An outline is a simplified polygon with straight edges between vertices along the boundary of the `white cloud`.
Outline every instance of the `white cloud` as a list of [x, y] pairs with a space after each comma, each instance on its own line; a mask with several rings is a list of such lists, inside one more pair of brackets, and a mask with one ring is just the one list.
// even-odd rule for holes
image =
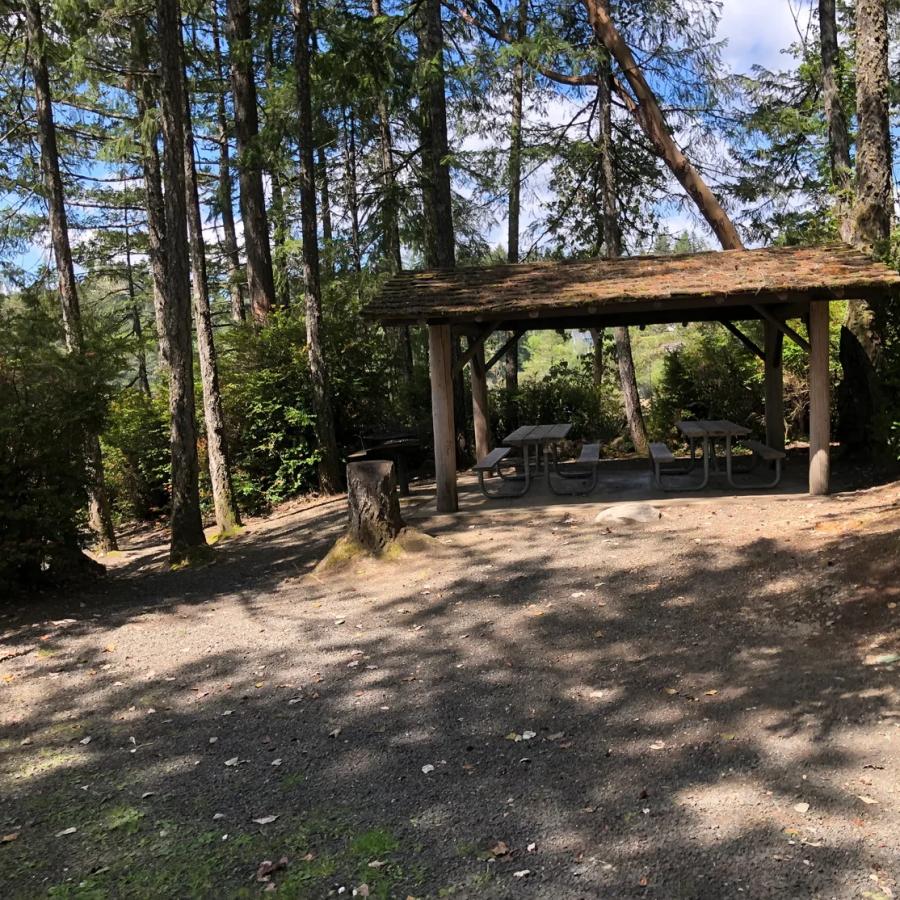
[[727, 40], [724, 56], [725, 63], [735, 71], [742, 73], [749, 72], [753, 65], [760, 65], [770, 69], [784, 68], [792, 64], [790, 59], [780, 52], [799, 39], [798, 27], [805, 34], [811, 16], [811, 8], [807, 0], [724, 0], [721, 20], [718, 29], [718, 36]]

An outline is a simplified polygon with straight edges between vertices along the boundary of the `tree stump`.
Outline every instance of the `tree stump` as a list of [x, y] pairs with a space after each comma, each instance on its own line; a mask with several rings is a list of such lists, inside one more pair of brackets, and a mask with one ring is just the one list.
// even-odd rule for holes
[[369, 551], [377, 553], [398, 537], [405, 526], [401, 516], [394, 465], [392, 461], [372, 460], [352, 463], [347, 466], [348, 501], [349, 509], [349, 536]]

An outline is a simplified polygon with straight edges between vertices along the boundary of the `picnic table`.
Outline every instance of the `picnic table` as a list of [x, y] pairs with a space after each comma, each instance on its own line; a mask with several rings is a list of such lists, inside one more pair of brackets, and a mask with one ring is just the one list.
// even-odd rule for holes
[[[535, 455], [535, 471], [539, 469], [542, 451], [551, 450], [555, 455], [555, 445], [566, 437], [573, 427], [571, 423], [558, 423], [545, 425], [523, 425], [516, 429], [504, 438], [503, 445], [521, 449], [523, 454], [523, 463], [528, 468], [530, 451], [533, 447]], [[549, 471], [549, 458], [545, 462]]]
[[748, 436], [751, 432], [749, 428], [727, 420], [687, 420], [676, 422], [676, 427], [688, 439], [690, 446], [691, 469], [695, 462], [696, 445], [698, 440], [702, 443], [704, 456], [709, 455], [714, 470], [718, 470], [718, 464], [715, 452], [715, 441], [724, 439], [725, 443], [726, 462], [730, 465], [732, 443], [734, 439]]
[[348, 461], [373, 460], [390, 460], [395, 463], [398, 485], [401, 496], [410, 495], [409, 480], [409, 457], [414, 455], [421, 449], [421, 442], [413, 431], [398, 431], [368, 433], [359, 437], [364, 449], [348, 454]]

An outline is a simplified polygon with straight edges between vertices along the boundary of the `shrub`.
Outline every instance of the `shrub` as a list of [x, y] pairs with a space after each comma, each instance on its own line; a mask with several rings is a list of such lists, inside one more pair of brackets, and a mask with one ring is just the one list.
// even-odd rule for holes
[[599, 392], [593, 381], [588, 357], [584, 357], [574, 367], [565, 361], [552, 365], [548, 373], [540, 379], [521, 380], [518, 391], [510, 392], [500, 388], [492, 391], [492, 414], [494, 434], [499, 440], [519, 423], [541, 423], [568, 422], [573, 424], [572, 436], [587, 439], [610, 440], [619, 434], [625, 425], [617, 390], [608, 377]]
[[668, 352], [664, 359], [662, 378], [655, 388], [648, 425], [652, 436], [664, 440], [674, 435], [674, 423], [680, 419], [728, 419], [761, 427], [764, 420], [764, 384], [762, 366], [735, 339], [719, 326], [703, 324], [686, 331], [683, 345]]
[[152, 398], [136, 388], [126, 388], [111, 402], [103, 443], [107, 477], [107, 487], [115, 510], [121, 518], [153, 519], [168, 507], [170, 458], [167, 396], [163, 388], [158, 388]]
[[92, 430], [99, 430], [107, 399], [108, 367], [114, 356], [90, 349], [82, 359], [67, 353], [57, 313], [53, 315], [49, 298], [23, 297], [17, 308], [0, 311], [0, 586], [7, 587], [62, 577], [81, 565], [80, 539], [87, 496], [85, 466], [85, 435]]

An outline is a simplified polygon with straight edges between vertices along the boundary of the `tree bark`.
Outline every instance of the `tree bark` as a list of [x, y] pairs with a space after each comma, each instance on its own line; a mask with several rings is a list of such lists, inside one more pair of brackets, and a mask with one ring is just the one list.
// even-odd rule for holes
[[[887, 12], [885, 0], [858, 0], [856, 7], [856, 70], [857, 108], [856, 197], [852, 217], [852, 242], [866, 251], [882, 254], [887, 250], [893, 214], [893, 202], [889, 116], [889, 89]], [[860, 342], [870, 360], [877, 365], [882, 341], [879, 333], [882, 315], [882, 303], [851, 302], [848, 307], [847, 326]]]
[[[39, 0], [28, 0], [25, 7], [30, 65], [34, 81], [36, 115], [41, 156], [41, 168], [48, 209], [51, 238], [58, 275], [58, 286], [66, 345], [71, 354], [81, 356], [85, 353], [79, 299], [69, 238], [65, 197], [59, 163], [59, 157], [46, 56], [42, 14]], [[90, 524], [97, 537], [99, 549], [105, 553], [118, 548], [105, 486], [102, 457], [98, 434], [85, 434], [85, 460], [88, 485]]]
[[592, 378], [594, 385], [598, 390], [602, 387], [603, 373], [603, 347], [604, 329], [592, 328], [590, 331], [592, 342]]
[[132, 325], [132, 333], [138, 346], [136, 352], [138, 367], [137, 381], [141, 391], [149, 397], [151, 393], [148, 375], [146, 352], [143, 341], [143, 329], [140, 310], [137, 300], [133, 269], [130, 225], [128, 219], [128, 212], [127, 207], [124, 212], [124, 227], [126, 270], [126, 279]]
[[317, 148], [317, 163], [321, 200], [322, 233], [324, 248], [325, 263], [328, 274], [333, 278], [335, 274], [333, 243], [333, 231], [327, 161], [324, 149], [320, 144]]
[[276, 303], [274, 279], [266, 208], [262, 176], [262, 161], [258, 140], [259, 129], [257, 99], [253, 60], [250, 9], [248, 0], [227, 0], [227, 27], [231, 61], [231, 77], [234, 106], [235, 132], [237, 140], [241, 214], [247, 263], [247, 274], [251, 311], [256, 322], [263, 325]]
[[401, 514], [394, 465], [392, 461], [365, 461], [348, 464], [347, 469], [349, 523], [349, 535], [370, 552], [378, 553], [395, 540], [405, 527]]
[[222, 249], [227, 268], [232, 320], [239, 323], [246, 322], [244, 294], [244, 275], [241, 267], [235, 226], [232, 195], [233, 191], [229, 144], [229, 132], [225, 101], [225, 78], [222, 60], [219, 31], [218, 5], [215, 1], [212, 5], [212, 34], [216, 76], [216, 108], [219, 148], [219, 168], [218, 203], [222, 221], [224, 239]]
[[[510, 146], [508, 164], [508, 231], [507, 260], [511, 263], [519, 263], [520, 251], [520, 231], [523, 106], [525, 72], [523, 58], [517, 57], [513, 65], [512, 80], [510, 135]], [[505, 383], [508, 392], [515, 392], [518, 388], [518, 341], [510, 346], [504, 361]], [[519, 0], [516, 39], [521, 42], [524, 38], [527, 22], [527, 0]]]
[[[208, 464], [217, 527], [220, 534], [232, 534], [240, 524], [240, 517], [234, 495], [226, 436], [224, 411], [221, 396], [210, 305], [201, 212], [195, 163], [190, 98], [185, 80], [184, 107], [184, 174], [192, 279], [192, 288], [206, 432]], [[183, 72], [183, 52], [181, 66]]]
[[320, 488], [325, 493], [334, 493], [341, 489], [339, 458], [328, 380], [328, 374], [321, 343], [321, 296], [316, 212], [316, 194], [310, 72], [310, 24], [308, 0], [292, 0], [295, 31], [295, 53], [294, 60], [299, 120], [300, 163], [299, 168], [301, 218], [303, 245], [303, 272], [306, 300], [307, 346], [316, 413], [316, 428], [320, 454], [319, 467]]
[[857, 104], [858, 125], [856, 169], [857, 177], [857, 194], [854, 215], [854, 238], [858, 244], [878, 248], [889, 238], [892, 215], [891, 156], [889, 122], [889, 103], [888, 40], [886, 0], [857, 0], [856, 64]]
[[165, 299], [164, 320], [169, 349], [169, 403], [171, 419], [171, 475], [172, 479], [170, 560], [175, 564], [188, 559], [195, 548], [205, 546], [200, 509], [191, 330], [191, 295], [188, 247], [185, 171], [184, 110], [185, 85], [182, 64], [180, 6], [178, 0], [157, 0], [157, 26], [160, 56], [161, 89], [160, 93], [163, 142], [167, 295]]
[[[167, 371], [169, 366], [169, 350], [165, 314], [168, 290], [165, 240], [165, 209], [162, 185], [162, 170], [158, 146], [159, 137], [156, 118], [156, 103], [150, 79], [143, 75], [137, 75], [132, 84], [138, 116], [137, 140], [141, 149], [141, 162], [146, 198], [148, 250], [149, 264], [153, 286], [154, 310], [160, 368]], [[150, 66], [145, 23], [141, 16], [132, 19], [131, 34], [132, 65], [135, 72], [145, 72]]]
[[655, 95], [638, 66], [629, 48], [616, 29], [603, 0], [581, 0], [587, 12], [589, 22], [596, 37], [618, 63], [638, 102], [626, 92], [620, 92], [628, 109], [670, 170], [691, 197], [725, 249], [743, 249], [743, 244], [735, 227], [715, 196], [672, 138]]
[[[597, 115], [598, 121], [598, 147], [600, 159], [603, 241], [606, 257], [615, 258], [621, 255], [621, 232], [619, 223], [616, 187], [616, 168], [613, 153], [612, 130], [612, 83], [611, 60], [605, 53], [598, 68]], [[635, 449], [639, 454], [647, 454], [649, 445], [636, 378], [629, 331], [622, 326], [613, 329], [620, 380], [626, 416]], [[598, 0], [598, 12], [608, 17], [608, 0]]]
[[425, 233], [425, 264], [430, 268], [452, 269], [455, 265], [455, 250], [450, 175], [447, 163], [448, 147], [441, 11], [441, 0], [422, 0], [418, 9], [417, 35], [419, 62], [423, 75], [423, 83], [419, 109], [421, 141], [422, 185]]
[[[402, 271], [402, 264], [397, 195], [394, 171], [393, 144], [390, 122], [390, 110], [387, 93], [379, 92], [377, 107], [380, 143], [383, 194], [381, 207], [384, 251], [392, 274], [396, 274]], [[372, 11], [375, 18], [382, 16], [381, 0], [372, 0]]]
[[355, 114], [351, 106], [348, 114], [347, 110], [342, 110], [344, 122], [345, 148], [345, 170], [347, 189], [346, 193], [348, 210], [350, 214], [351, 230], [351, 249], [355, 272], [360, 273], [362, 268], [360, 237], [359, 202], [357, 175], [357, 156]]
[[841, 100], [841, 79], [839, 69], [839, 50], [835, 0], [819, 0], [820, 45], [822, 65], [823, 99], [829, 139], [830, 166], [833, 186], [837, 194], [836, 213], [842, 240], [849, 241], [852, 237], [852, 224], [849, 217], [852, 166], [850, 152], [850, 139], [846, 113]]

